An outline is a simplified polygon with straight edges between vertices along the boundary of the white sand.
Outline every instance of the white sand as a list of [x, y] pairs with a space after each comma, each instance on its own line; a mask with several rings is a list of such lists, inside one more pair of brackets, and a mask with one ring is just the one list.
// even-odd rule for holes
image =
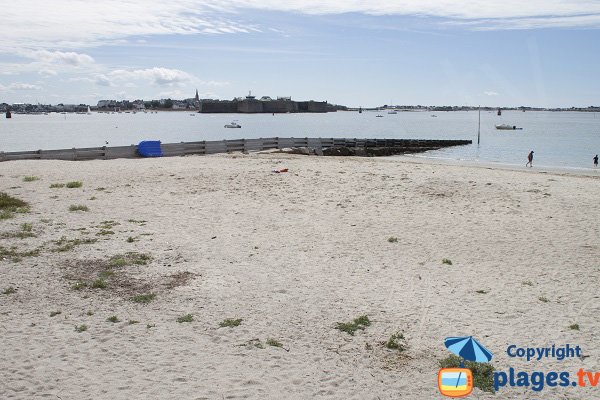
[[[19, 231], [21, 223], [31, 223], [37, 238], [0, 238], [1, 247], [17, 246], [18, 252], [43, 246], [39, 257], [23, 257], [20, 262], [0, 258], [0, 290], [15, 287], [15, 294], [0, 294], [0, 399], [105, 399], [414, 399], [441, 398], [437, 389], [438, 361], [449, 354], [442, 343], [446, 336], [474, 335], [494, 353], [493, 365], [499, 370], [556, 371], [599, 370], [600, 179], [535, 171], [511, 171], [395, 160], [267, 155], [221, 156], [79, 162], [25, 161], [0, 163], [0, 190], [31, 203], [31, 212], [0, 222], [0, 234]], [[587, 359], [529, 362], [508, 358], [504, 350], [510, 343], [526, 347], [569, 343], [582, 346]], [[109, 257], [131, 250], [152, 255], [150, 265], [117, 268], [106, 289], [72, 290], [75, 280], [95, 277]], [[527, 388], [507, 388], [495, 396], [476, 389], [470, 398], [552, 398], [587, 399], [600, 396], [599, 388], [547, 388], [538, 394]], [[354, 336], [335, 330], [336, 322], [346, 322], [366, 314], [373, 324]], [[72, 251], [52, 252], [62, 235], [69, 239], [98, 238], [96, 243], [78, 245]], [[402, 353], [382, 345], [395, 332], [404, 332], [408, 348]], [[158, 296], [149, 305], [137, 304], [128, 299], [135, 292], [154, 292]], [[193, 272], [190, 280], [168, 289], [173, 274]], [[255, 338], [264, 344], [270, 337], [280, 341], [284, 348], [246, 345]], [[84, 187], [49, 189], [50, 184], [81, 180]], [[102, 221], [115, 221], [112, 234], [98, 235]], [[241, 326], [218, 328], [225, 318], [242, 318]], [[89, 212], [68, 212], [71, 204], [86, 204]], [[192, 313], [192, 323], [177, 323], [177, 317]], [[41, 180], [22, 182], [25, 175], [35, 175]], [[290, 173], [274, 174], [271, 170], [288, 167]], [[89, 328], [83, 333], [74, 330], [83, 323]], [[122, 322], [106, 321], [115, 314]], [[441, 264], [448, 257], [454, 265]], [[582, 330], [569, 329], [576, 322]]]

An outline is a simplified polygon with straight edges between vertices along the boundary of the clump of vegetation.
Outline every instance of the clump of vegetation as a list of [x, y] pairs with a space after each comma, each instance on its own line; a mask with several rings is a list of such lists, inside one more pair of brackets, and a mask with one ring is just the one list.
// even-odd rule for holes
[[533, 282], [529, 281], [526, 281], [522, 282], [523, 285], [528, 286], [532, 286], [534, 285]]
[[54, 316], [62, 314], [61, 313], [61, 311], [54, 311], [50, 313], [50, 317], [54, 317]]
[[130, 325], [137, 324], [140, 322], [136, 320], [129, 320], [128, 323]]
[[14, 215], [14, 213], [24, 213], [29, 212], [29, 205], [24, 201], [17, 198], [11, 196], [3, 192], [0, 192], [0, 220], [12, 218]]
[[70, 205], [69, 207], [69, 211], [73, 212], [80, 211], [89, 211], [89, 209], [86, 205], [82, 205], [81, 204], [77, 205]]
[[69, 240], [64, 236], [59, 240], [53, 242], [58, 246], [50, 251], [55, 252], [64, 252], [69, 251], [82, 244], [91, 244], [97, 242], [97, 239], [73, 239]]
[[115, 232], [111, 230], [107, 230], [103, 229], [96, 233], [97, 237], [98, 236], [112, 235], [116, 233]]
[[87, 331], [88, 328], [87, 325], [83, 324], [79, 326], [75, 326], [75, 331], [79, 333]]
[[61, 188], [65, 187], [65, 184], [61, 183], [55, 183], [50, 185], [50, 188]]
[[37, 257], [41, 251], [38, 249], [31, 250], [25, 251], [18, 251], [16, 247], [14, 246], [10, 248], [5, 248], [0, 245], [0, 259], [5, 258], [10, 258], [12, 262], [17, 262], [21, 261], [25, 257]]
[[66, 185], [67, 188], [79, 188], [83, 186], [82, 182], [78, 181], [71, 181], [73, 182], [68, 182]]
[[103, 187], [99, 187], [94, 190], [98, 191], [103, 191], [106, 189]]
[[87, 283], [85, 282], [79, 281], [75, 283], [70, 287], [74, 290], [81, 290], [87, 287]]
[[242, 319], [226, 319], [219, 323], [220, 328], [221, 327], [236, 327], [240, 325], [242, 321]]
[[109, 322], [116, 323], [120, 322], [119, 318], [115, 315], [108, 317], [107, 320]]
[[355, 319], [351, 322], [343, 323], [338, 322], [335, 328], [343, 332], [345, 332], [353, 336], [357, 330], [363, 330], [372, 323], [369, 320], [368, 316], [364, 315]]
[[391, 335], [391, 336], [388, 340], [385, 345], [388, 349], [393, 349], [397, 350], [401, 352], [405, 350], [406, 349], [405, 338], [403, 334], [404, 333], [396, 333]]
[[248, 348], [255, 348], [264, 349], [264, 346], [260, 339], [256, 338], [257, 339], [252, 339], [250, 340], [246, 343], [239, 345], [241, 346], [245, 346]]
[[126, 241], [129, 243], [133, 243], [135, 240], [134, 238], [130, 236]]
[[0, 237], [3, 238], [11, 238], [15, 237], [18, 238], [23, 239], [31, 237], [36, 237], [36, 236], [32, 231], [34, 226], [30, 223], [24, 223], [22, 224], [21, 225], [21, 230], [16, 232], [6, 233], [1, 234]]
[[112, 220], [105, 220], [107, 221], [102, 221], [97, 227], [101, 229], [109, 230], [116, 226], [120, 225], [120, 223]]
[[2, 294], [7, 295], [16, 293], [16, 289], [13, 287], [11, 286], [7, 288], [2, 292]]
[[180, 323], [188, 323], [193, 321], [193, 316], [192, 314], [188, 314], [177, 318], [177, 322]]
[[452, 261], [450, 259], [444, 258], [442, 260], [442, 264], [452, 265]]
[[24, 178], [23, 176], [23, 181], [26, 182], [30, 182], [39, 180], [40, 178], [36, 176], [25, 176]]
[[147, 304], [154, 300], [157, 294], [151, 293], [148, 294], [143, 294], [137, 295], [131, 298], [131, 301], [142, 304]]
[[[489, 363], [482, 363], [467, 361], [464, 362], [465, 368], [471, 369], [473, 376], [473, 381], [474, 387], [477, 387], [485, 392], [494, 393], [493, 378], [495, 368]], [[442, 368], [460, 368], [462, 359], [455, 355], [450, 355], [450, 356], [440, 361], [439, 365]]]
[[85, 313], [87, 314], [85, 315], [92, 316], [94, 315], [93, 311], [89, 310]]
[[141, 253], [133, 252], [127, 252], [127, 253], [119, 255], [112, 256], [109, 260], [109, 265], [115, 267], [119, 267], [131, 265], [147, 265], [152, 258], [150, 255]]
[[580, 329], [580, 328], [579, 324], [576, 323], [571, 325], [568, 327], [572, 330], [576, 330], [579, 331]]
[[538, 297], [538, 300], [544, 303], [548, 303], [549, 301], [549, 299], [543, 296], [539, 296], [541, 297]]
[[133, 223], [135, 223], [143, 225], [148, 221], [142, 220], [129, 219], [128, 222]]
[[476, 290], [476, 293], [481, 294], [485, 294], [489, 293], [489, 291], [482, 289], [480, 290]]
[[386, 240], [391, 243], [396, 243], [398, 242], [398, 238], [396, 237], [392, 237], [394, 236], [390, 237]]
[[267, 338], [266, 344], [270, 346], [277, 347], [278, 347], [282, 348], [283, 346], [284, 345], [275, 339], [271, 338], [269, 338], [268, 340]]
[[91, 288], [95, 288], [104, 289], [108, 286], [108, 284], [105, 279], [101, 278], [98, 278], [91, 284]]

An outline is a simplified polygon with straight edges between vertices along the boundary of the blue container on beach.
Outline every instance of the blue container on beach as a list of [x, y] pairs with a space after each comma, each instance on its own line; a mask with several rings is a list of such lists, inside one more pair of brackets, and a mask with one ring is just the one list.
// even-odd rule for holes
[[141, 157], [161, 157], [163, 154], [160, 146], [161, 142], [159, 141], [142, 141], [138, 143], [137, 150]]

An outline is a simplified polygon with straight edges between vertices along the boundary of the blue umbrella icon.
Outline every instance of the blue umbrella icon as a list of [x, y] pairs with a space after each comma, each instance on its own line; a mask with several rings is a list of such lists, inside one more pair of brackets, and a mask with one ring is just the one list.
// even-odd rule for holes
[[[465, 360], [476, 362], [489, 362], [492, 358], [492, 353], [471, 336], [467, 336], [465, 337], [449, 337], [445, 339], [444, 343], [448, 350]], [[457, 381], [457, 386], [461, 376], [460, 372]], [[461, 368], [465, 366], [461, 359]]]
[[450, 351], [468, 361], [481, 362], [489, 362], [492, 358], [492, 353], [471, 336], [465, 337], [449, 337], [445, 339], [444, 344]]

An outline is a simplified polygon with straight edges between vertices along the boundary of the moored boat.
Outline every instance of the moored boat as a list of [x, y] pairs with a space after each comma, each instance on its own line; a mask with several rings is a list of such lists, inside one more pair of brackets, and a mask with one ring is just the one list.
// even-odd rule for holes
[[233, 121], [229, 124], [224, 125], [225, 128], [241, 128], [241, 124], [240, 126], [237, 122]]

